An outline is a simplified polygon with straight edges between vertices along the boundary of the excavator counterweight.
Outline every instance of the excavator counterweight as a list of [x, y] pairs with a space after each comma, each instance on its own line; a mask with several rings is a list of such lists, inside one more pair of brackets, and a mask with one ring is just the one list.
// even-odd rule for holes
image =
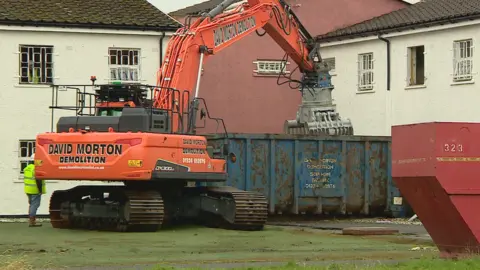
[[170, 40], [163, 63], [157, 75], [157, 85], [111, 83], [106, 85], [95, 85], [96, 77], [92, 76], [92, 85], [53, 85], [53, 90], [58, 99], [58, 89], [76, 91], [76, 106], [57, 106], [56, 100], [50, 108], [72, 110], [77, 114], [58, 118], [55, 132], [50, 132], [39, 134], [36, 139], [35, 172], [37, 179], [67, 181], [74, 180], [111, 182], [107, 185], [78, 186], [67, 190], [54, 191], [50, 201], [51, 225], [56, 228], [77, 228], [122, 231], [154, 231], [167, 224], [188, 221], [226, 228], [253, 230], [262, 229], [267, 219], [267, 200], [263, 194], [218, 185], [227, 180], [227, 159], [235, 163], [235, 157], [226, 144], [220, 148], [209, 145], [205, 137], [197, 135], [198, 120], [212, 119], [227, 133], [223, 120], [210, 117], [205, 101], [199, 95], [202, 65], [206, 59], [246, 36], [263, 28], [298, 65], [304, 77], [299, 83], [303, 98], [296, 120], [288, 121], [285, 126], [287, 133], [352, 135], [353, 130], [349, 120], [341, 120], [331, 100], [332, 85], [328, 69], [321, 60], [318, 47], [287, 4], [282, 0], [250, 0], [229, 11], [224, 11], [233, 1], [225, 0], [222, 4], [177, 31]]

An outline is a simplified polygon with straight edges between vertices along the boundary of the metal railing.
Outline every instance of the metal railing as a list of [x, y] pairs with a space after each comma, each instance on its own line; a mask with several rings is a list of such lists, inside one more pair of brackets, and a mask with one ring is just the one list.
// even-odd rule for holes
[[[171, 88], [167, 89], [171, 106], [166, 106], [172, 109], [162, 109], [153, 107], [153, 101], [147, 98], [149, 93], [151, 99], [154, 95], [154, 91], [159, 88], [153, 85], [141, 84], [124, 84], [120, 85], [114, 84], [105, 84], [101, 85], [91, 84], [86, 85], [52, 85], [52, 103], [49, 107], [51, 110], [51, 132], [54, 132], [55, 110], [65, 110], [75, 112], [75, 116], [97, 116], [100, 108], [111, 107], [116, 107], [111, 98], [118, 93], [115, 89], [102, 92], [102, 96], [98, 92], [102, 86], [123, 87], [129, 87], [134, 94], [131, 101], [138, 107], [139, 106], [150, 110], [150, 117], [156, 112], [161, 111], [167, 112], [169, 119], [169, 126], [173, 128], [174, 122], [174, 118], [178, 119], [176, 130], [171, 133], [178, 134], [196, 134], [197, 128], [205, 128], [207, 119], [215, 121], [217, 125], [216, 131], [221, 127], [226, 136], [227, 134], [226, 128], [223, 119], [211, 117], [204, 98], [196, 98], [190, 102], [190, 91], [184, 90], [183, 91]], [[66, 96], [68, 98], [75, 98], [75, 105], [60, 105], [60, 100]], [[199, 109], [200, 111], [200, 119], [205, 121], [203, 126], [197, 126], [196, 116]], [[150, 118], [150, 129], [152, 127], [152, 122]], [[128, 102], [128, 100], [118, 101], [119, 102]], [[62, 91], [65, 95], [61, 95]], [[202, 108], [198, 108], [201, 104]]]

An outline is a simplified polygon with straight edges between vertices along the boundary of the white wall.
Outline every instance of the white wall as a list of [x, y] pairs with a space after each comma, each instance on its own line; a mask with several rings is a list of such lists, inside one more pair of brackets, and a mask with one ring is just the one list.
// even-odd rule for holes
[[[332, 74], [332, 82], [335, 88], [332, 93], [334, 102], [337, 106], [337, 110], [342, 118], [350, 118], [354, 128], [354, 134], [359, 135], [375, 135], [380, 136], [385, 134], [386, 130], [387, 116], [385, 112], [387, 100], [386, 85], [386, 60], [385, 62], [387, 52], [385, 44], [381, 42], [371, 41], [354, 44], [321, 48], [321, 54], [323, 58], [335, 57], [335, 70]], [[357, 92], [357, 62], [358, 54], [372, 52], [374, 52], [375, 85], [373, 91], [363, 92]]]
[[[336, 57], [336, 68], [332, 80], [335, 87], [333, 95], [341, 116], [353, 120], [355, 135], [390, 135], [391, 125], [406, 124], [433, 121], [480, 121], [480, 108], [477, 104], [480, 99], [480, 93], [476, 84], [479, 76], [477, 66], [480, 61], [480, 53], [474, 50], [474, 69], [473, 82], [461, 84], [453, 83], [452, 75], [453, 71], [453, 44], [454, 40], [473, 39], [474, 47], [480, 39], [480, 25], [474, 25], [470, 22], [464, 25], [458, 24], [456, 28], [439, 27], [429, 29], [428, 32], [418, 30], [405, 35], [407, 33], [385, 35], [391, 42], [391, 91], [387, 91], [387, 54], [386, 43], [374, 37], [370, 38], [365, 38], [360, 42], [348, 43], [342, 42], [322, 44], [322, 54], [323, 58]], [[427, 79], [424, 87], [412, 88], [407, 87], [407, 47], [425, 45], [425, 75]], [[357, 64], [358, 54], [373, 52], [375, 61], [375, 83], [373, 91], [362, 93], [357, 92]]]
[[[47, 87], [27, 85], [19, 85], [19, 57], [18, 53], [20, 44], [39, 45], [54, 45], [53, 59], [55, 84], [89, 84], [91, 75], [97, 75], [97, 83], [106, 83], [109, 75], [108, 62], [108, 47], [118, 47], [137, 48], [141, 49], [141, 74], [144, 84], [156, 84], [156, 73], [160, 64], [160, 47], [159, 42], [161, 33], [149, 32], [132, 32], [88, 30], [81, 30], [83, 34], [72, 30], [46, 28], [8, 27], [0, 26], [0, 58], [2, 62], [0, 69], [0, 123], [2, 127], [0, 159], [1, 184], [0, 195], [0, 215], [26, 214], [28, 205], [19, 171], [18, 145], [20, 139], [34, 140], [38, 133], [50, 131], [51, 113], [48, 108], [51, 104], [51, 88]], [[42, 204], [39, 210], [39, 214], [48, 214], [48, 206], [51, 193], [57, 189], [63, 189], [86, 183], [58, 181], [47, 183], [48, 194], [42, 198]], [[75, 97], [71, 95], [62, 99], [62, 105], [75, 105]], [[169, 37], [168, 32], [163, 44], [165, 51]], [[55, 124], [60, 111], [56, 111]], [[70, 33], [60, 32], [61, 31], [70, 31]]]

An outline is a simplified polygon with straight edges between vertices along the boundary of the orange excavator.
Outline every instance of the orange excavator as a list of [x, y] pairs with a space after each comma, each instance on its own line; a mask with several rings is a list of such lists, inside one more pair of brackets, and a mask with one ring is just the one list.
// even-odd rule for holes
[[[97, 85], [93, 76], [91, 86], [95, 92], [82, 91], [80, 86], [54, 85], [56, 89], [76, 89], [77, 103], [74, 107], [52, 105], [51, 109], [56, 108], [75, 110], [77, 115], [60, 117], [56, 126], [56, 131], [39, 134], [36, 139], [36, 151], [34, 159], [37, 179], [64, 181], [74, 180], [93, 181], [107, 181], [114, 184], [96, 185], [80, 185], [67, 190], [56, 190], [51, 196], [49, 209], [51, 223], [54, 228], [75, 228], [122, 231], [156, 231], [165, 224], [187, 221], [200, 222], [209, 226], [247, 230], [261, 230], [266, 222], [268, 213], [267, 201], [264, 195], [218, 184], [227, 180], [227, 160], [235, 162], [235, 155], [229, 152], [228, 144], [209, 146], [205, 137], [196, 135], [197, 121], [207, 117], [216, 121], [226, 130], [222, 120], [210, 117], [205, 102], [199, 95], [202, 64], [207, 58], [246, 36], [263, 28], [298, 65], [303, 75], [302, 81], [297, 81], [304, 97], [296, 120], [286, 122], [286, 129], [291, 133], [353, 134], [353, 128], [348, 120], [341, 120], [331, 101], [332, 86], [328, 69], [321, 60], [316, 44], [284, 0], [249, 0], [230, 11], [224, 11], [236, 0], [227, 0], [192, 23], [188, 23], [176, 32], [169, 43], [166, 55], [159, 72], [157, 85], [153, 86], [139, 84], [117, 83]], [[95, 101], [94, 106], [89, 107], [85, 105], [89, 97]], [[147, 99], [149, 90], [151, 99]]]

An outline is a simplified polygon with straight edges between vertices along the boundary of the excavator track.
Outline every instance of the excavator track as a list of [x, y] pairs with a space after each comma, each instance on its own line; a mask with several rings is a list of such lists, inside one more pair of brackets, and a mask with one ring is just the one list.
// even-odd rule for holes
[[[78, 186], [69, 190], [55, 191], [52, 195], [50, 202], [50, 220], [53, 228], [80, 229], [125, 232], [137, 231], [148, 232], [154, 232], [161, 228], [168, 220], [164, 217], [176, 214], [180, 217], [187, 217], [200, 218], [207, 225], [226, 229], [241, 230], [262, 230], [267, 220], [268, 214], [268, 205], [266, 197], [260, 193], [250, 192], [227, 186], [217, 187], [186, 188], [184, 194], [179, 197], [167, 197], [166, 203], [170, 208], [166, 208], [160, 192], [155, 190], [133, 189], [122, 186]], [[178, 206], [186, 202], [192, 203], [183, 213]], [[191, 216], [187, 214], [194, 208], [198, 209], [197, 216]]]
[[49, 210], [49, 212], [50, 222], [53, 228], [57, 228], [62, 229], [70, 228], [71, 226], [70, 218], [67, 216], [63, 216], [61, 213], [61, 204], [68, 196], [68, 191], [60, 190], [56, 191], [54, 191], [50, 199]]
[[[52, 195], [49, 208], [51, 225], [55, 228], [82, 229], [113, 231], [123, 232], [128, 231], [155, 231], [159, 229], [163, 223], [164, 217], [164, 209], [163, 200], [160, 194], [155, 191], [129, 190], [124, 187], [108, 186], [79, 186], [69, 190], [55, 191]], [[108, 210], [112, 210], [107, 215], [97, 214], [85, 214], [88, 210], [78, 207], [79, 199], [86, 195], [111, 193], [115, 199], [111, 201], [99, 203], [100, 205], [111, 204]], [[76, 212], [76, 208], [82, 209]], [[77, 206], [72, 206], [72, 204], [77, 204]]]
[[208, 195], [214, 197], [221, 197], [232, 200], [235, 208], [233, 216], [227, 221], [229, 223], [222, 226], [229, 229], [244, 230], [262, 230], [268, 218], [268, 205], [266, 197], [260, 193], [245, 191], [236, 188], [225, 186], [221, 187], [208, 187]]
[[128, 196], [128, 203], [127, 201], [128, 208], [125, 209], [128, 218], [124, 219], [119, 231], [157, 231], [162, 226], [164, 219], [164, 207], [163, 200], [159, 192], [153, 191], [138, 191], [128, 190], [124, 193]]

